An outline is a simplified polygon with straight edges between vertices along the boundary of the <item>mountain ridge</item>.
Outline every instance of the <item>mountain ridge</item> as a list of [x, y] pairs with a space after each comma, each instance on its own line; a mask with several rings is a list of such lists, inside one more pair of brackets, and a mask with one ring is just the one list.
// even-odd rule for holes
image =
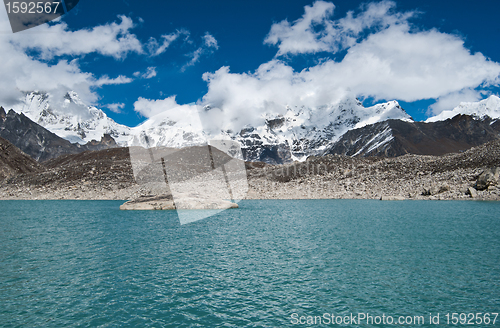
[[376, 156], [395, 157], [407, 154], [426, 155], [443, 155], [447, 153], [457, 153], [488, 142], [500, 139], [500, 124], [494, 124], [498, 122], [486, 117], [482, 120], [466, 115], [459, 114], [454, 117], [444, 121], [428, 122], [405, 122], [398, 120], [389, 120], [349, 131], [331, 148], [323, 154], [337, 154], [349, 156]]
[[43, 171], [43, 168], [33, 159], [7, 140], [1, 137], [0, 138], [0, 179], [4, 179], [18, 174], [27, 173], [35, 173]]
[[116, 147], [116, 143], [112, 137], [108, 135], [103, 135], [99, 141], [92, 140], [83, 145], [77, 143], [73, 143], [60, 137], [36, 123], [22, 113], [18, 114], [13, 109], [6, 113], [3, 107], [0, 107], [0, 136], [9, 141], [22, 151], [37, 161], [41, 162], [67, 154], [74, 154], [89, 150], [96, 150]]
[[[345, 144], [346, 139], [345, 135], [353, 130], [361, 129], [376, 124], [376, 129], [389, 120], [400, 120], [402, 125], [412, 122], [416, 123], [395, 100], [365, 108], [358, 99], [345, 98], [336, 104], [315, 108], [297, 107], [286, 107], [286, 112], [279, 114], [268, 114], [260, 118], [256, 126], [247, 125], [239, 131], [233, 131], [229, 129], [208, 133], [207, 122], [215, 109], [208, 106], [184, 105], [170, 109], [151, 117], [136, 127], [129, 127], [116, 123], [101, 110], [84, 104], [75, 92], [67, 92], [61, 109], [52, 108], [50, 95], [39, 92], [32, 92], [27, 94], [21, 113], [60, 137], [77, 142], [82, 147], [99, 142], [93, 141], [108, 135], [115, 141], [117, 146], [133, 146], [152, 147], [159, 146], [180, 148], [206, 144], [212, 139], [231, 139], [239, 142], [245, 160], [266, 162], [272, 164], [282, 164], [294, 161], [304, 161], [307, 157], [327, 153], [333, 149], [342, 152], [340, 144]], [[491, 96], [477, 103], [463, 103], [450, 112], [460, 114], [460, 112], [474, 113], [474, 119], [481, 120], [490, 115], [500, 117], [500, 98]], [[367, 148], [358, 154], [371, 153], [370, 147], [378, 148], [377, 143], [394, 144], [391, 132], [378, 131], [380, 141], [363, 138]], [[450, 151], [463, 150], [457, 145], [450, 145]], [[444, 122], [430, 118], [425, 123]], [[404, 151], [395, 151], [394, 154], [403, 155]], [[490, 124], [500, 124], [496, 120], [491, 120]], [[469, 142], [469, 146], [476, 145], [476, 142]], [[441, 116], [446, 118], [447, 112], [443, 112]]]

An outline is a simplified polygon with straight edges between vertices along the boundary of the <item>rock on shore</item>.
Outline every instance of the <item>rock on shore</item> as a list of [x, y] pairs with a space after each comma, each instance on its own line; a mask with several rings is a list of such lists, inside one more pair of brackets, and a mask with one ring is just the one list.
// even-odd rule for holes
[[142, 196], [133, 200], [128, 201], [120, 206], [120, 210], [173, 210], [180, 209], [185, 210], [190, 209], [203, 209], [207, 210], [220, 209], [238, 208], [238, 204], [226, 200], [201, 198], [194, 194], [186, 194], [179, 197], [173, 198], [172, 195], [150, 196]]

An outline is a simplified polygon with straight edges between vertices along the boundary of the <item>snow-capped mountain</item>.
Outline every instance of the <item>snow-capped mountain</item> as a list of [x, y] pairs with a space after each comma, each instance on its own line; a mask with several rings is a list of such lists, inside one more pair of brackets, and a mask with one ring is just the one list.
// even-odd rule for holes
[[207, 143], [208, 137], [205, 132], [201, 123], [197, 106], [180, 106], [180, 107], [169, 109], [150, 118], [141, 124], [131, 129], [132, 138], [128, 140], [130, 146], [141, 146], [147, 148], [161, 146], [167, 147], [180, 148], [199, 145]]
[[21, 112], [33, 121], [37, 123], [59, 136], [73, 143], [85, 144], [93, 140], [100, 140], [104, 134], [110, 134], [119, 145], [127, 146], [131, 137], [130, 128], [117, 123], [106, 115], [103, 111], [93, 106], [88, 106], [82, 102], [75, 92], [68, 92], [60, 103], [62, 103], [61, 107], [52, 105], [54, 100], [51, 95], [39, 92], [31, 92], [26, 95], [24, 103], [20, 108], [14, 108], [16, 111]]
[[373, 124], [357, 129], [348, 130], [325, 154], [337, 154], [355, 157], [360, 156], [381, 156], [394, 157], [408, 154], [431, 155], [442, 155], [447, 153], [458, 152], [495, 140], [499, 140], [500, 125], [488, 118], [483, 120], [476, 119], [471, 116], [459, 114], [450, 119], [433, 122], [407, 122], [400, 120], [389, 120]]
[[224, 131], [217, 135], [207, 135], [206, 130], [200, 120], [201, 113], [203, 122], [210, 121], [211, 109], [208, 105], [203, 109], [193, 106], [171, 109], [152, 117], [137, 127], [133, 128], [134, 140], [133, 145], [152, 146], [183, 147], [203, 143], [210, 139], [229, 138], [240, 143], [244, 156], [247, 160], [280, 163], [292, 160], [305, 160], [307, 156], [321, 153], [340, 138], [343, 134], [349, 130], [389, 119], [413, 120], [399, 105], [396, 101], [380, 104], [366, 108], [356, 99], [345, 99], [340, 103], [315, 109], [302, 107], [288, 107], [285, 115], [267, 115], [261, 119], [262, 124], [258, 126], [247, 126], [240, 131]]
[[409, 121], [413, 121], [411, 117], [402, 109], [396, 101], [380, 104], [365, 108], [357, 99], [345, 99], [337, 104], [314, 109], [302, 107], [298, 108], [288, 108], [287, 113], [281, 116], [267, 118], [265, 124], [255, 128], [249, 127], [234, 137], [242, 146], [252, 160], [268, 161], [269, 149], [276, 145], [281, 145], [276, 151], [288, 148], [291, 154], [291, 159], [300, 161], [305, 160], [307, 156], [319, 154], [336, 142], [345, 133], [351, 129], [360, 127], [389, 119], [399, 119]]
[[459, 114], [472, 116], [479, 119], [483, 119], [487, 116], [493, 119], [497, 119], [500, 118], [500, 99], [497, 95], [492, 95], [488, 98], [477, 102], [463, 102], [458, 106], [451, 110], [441, 112], [441, 113], [426, 120], [426, 122], [431, 122], [442, 121], [453, 117]]
[[394, 101], [375, 105], [371, 107], [365, 107], [356, 99], [347, 98], [336, 104], [317, 108], [297, 107], [287, 107], [284, 115], [268, 115], [260, 118], [262, 123], [257, 126], [247, 126], [240, 131], [227, 130], [209, 134], [210, 129], [207, 122], [216, 121], [215, 112], [208, 106], [203, 107], [191, 105], [186, 105], [166, 110], [148, 119], [140, 125], [131, 128], [117, 123], [110, 118], [101, 110], [95, 107], [85, 105], [75, 92], [68, 92], [59, 108], [53, 107], [54, 100], [51, 95], [38, 92], [27, 93], [25, 102], [20, 111], [32, 120], [68, 141], [84, 144], [92, 140], [100, 140], [104, 134], [110, 134], [120, 146], [138, 146], [149, 147], [162, 146], [179, 148], [203, 144], [212, 139], [229, 138], [240, 143], [245, 159], [253, 161], [263, 161], [273, 163], [281, 163], [293, 160], [304, 160], [311, 155], [320, 154], [331, 147], [347, 131], [390, 119], [397, 119], [412, 122], [412, 118]]
[[[411, 117], [402, 109], [396, 101], [380, 104], [365, 108], [357, 99], [344, 99], [340, 103], [315, 109], [307, 108], [293, 109], [289, 108], [285, 116], [267, 120], [266, 125], [258, 127], [255, 130], [265, 145], [281, 144], [289, 146], [293, 160], [305, 160], [307, 156], [319, 154], [336, 142], [345, 133], [349, 130], [389, 119], [398, 119], [412, 121]], [[243, 146], [251, 142], [246, 134], [240, 134], [237, 138]]]

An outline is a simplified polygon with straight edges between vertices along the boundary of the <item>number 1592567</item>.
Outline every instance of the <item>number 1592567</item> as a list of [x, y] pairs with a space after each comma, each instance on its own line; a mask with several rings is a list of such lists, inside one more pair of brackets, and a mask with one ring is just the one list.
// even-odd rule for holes
[[495, 325], [496, 321], [499, 314], [497, 313], [447, 313], [445, 315], [447, 324], [459, 325], [475, 325], [473, 324], [482, 325], [488, 325], [490, 324]]
[[55, 14], [61, 2], [6, 2], [6, 6], [8, 14], [16, 14], [20, 13], [25, 14]]

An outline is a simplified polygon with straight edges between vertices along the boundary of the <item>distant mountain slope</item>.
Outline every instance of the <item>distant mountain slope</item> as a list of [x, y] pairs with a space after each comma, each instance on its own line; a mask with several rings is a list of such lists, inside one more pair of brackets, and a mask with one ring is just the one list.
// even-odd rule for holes
[[[500, 118], [500, 98], [494, 95], [479, 102], [463, 103], [451, 111], [445, 111], [437, 116], [428, 119], [426, 123], [414, 121], [395, 100], [365, 108], [361, 102], [353, 98], [346, 98], [334, 104], [310, 108], [290, 105], [258, 118], [252, 117], [253, 124], [236, 129], [214, 130], [204, 125], [211, 121], [217, 121], [217, 109], [206, 106], [187, 105], [168, 109], [148, 119], [136, 127], [128, 127], [116, 123], [101, 110], [83, 103], [75, 92], [68, 92], [62, 101], [57, 101], [50, 95], [38, 92], [32, 92], [27, 94], [21, 112], [50, 131], [78, 145], [60, 147], [65, 150], [53, 151], [55, 144], [34, 146], [55, 153], [44, 157], [27, 148], [20, 142], [10, 140], [30, 155], [40, 160], [53, 158], [62, 153], [75, 153], [89, 149], [101, 149], [112, 145], [106, 142], [114, 139], [119, 146], [166, 147], [183, 148], [206, 144], [209, 139], [229, 138], [239, 143], [245, 160], [279, 164], [305, 160], [308, 156], [329, 153], [341, 153], [359, 156], [398, 156], [406, 153], [423, 154], [441, 154], [463, 150], [497, 138], [497, 134], [491, 132], [500, 126], [500, 121], [486, 120]], [[441, 123], [458, 114], [467, 114], [470, 118], [453, 119], [451, 123]], [[84, 143], [100, 139], [109, 134], [102, 142]], [[54, 102], [61, 108], [54, 108]], [[252, 114], [252, 107], [247, 111]]]
[[24, 153], [18, 148], [8, 141], [0, 137], [0, 179], [3, 179], [7, 177], [21, 173], [31, 173], [44, 171], [42, 167], [34, 160], [30, 157]]
[[421, 122], [406, 122], [399, 120], [389, 120], [349, 131], [324, 154], [339, 154], [351, 156], [384, 156], [393, 157], [406, 154], [437, 155], [463, 151], [490, 141], [499, 140], [500, 124], [488, 118], [479, 120], [467, 115], [458, 115], [451, 119], [429, 123]]
[[500, 99], [497, 95], [492, 95], [486, 99], [482, 100], [478, 102], [463, 102], [458, 106], [451, 110], [441, 112], [441, 113], [426, 120], [426, 122], [433, 122], [445, 120], [454, 117], [459, 114], [472, 116], [476, 118], [481, 119], [487, 117], [495, 119], [500, 118]]
[[58, 136], [31, 120], [23, 114], [18, 114], [11, 109], [6, 115], [4, 108], [0, 107], [0, 136], [6, 139], [34, 159], [41, 162], [65, 154], [75, 154], [87, 150], [97, 150], [105, 148], [115, 147], [117, 143], [109, 136], [103, 136], [100, 141], [92, 141], [84, 145], [74, 144]]
[[93, 140], [99, 140], [106, 134], [110, 135], [119, 145], [127, 146], [130, 138], [130, 128], [117, 123], [106, 115], [103, 111], [95, 107], [84, 104], [75, 92], [67, 92], [63, 100], [55, 102], [62, 103], [60, 107], [51, 105], [51, 95], [40, 92], [31, 92], [26, 95], [24, 104], [18, 112], [23, 113], [33, 121], [59, 136], [73, 143], [85, 144]]
[[[263, 161], [276, 164], [298, 160], [304, 160], [307, 156], [321, 153], [350, 129], [390, 119], [413, 120], [395, 101], [375, 105], [366, 108], [356, 99], [347, 98], [335, 104], [313, 108], [294, 106], [282, 107], [282, 114], [270, 113], [255, 120], [262, 122], [252, 126], [247, 126], [241, 130], [228, 130], [209, 135], [206, 129], [211, 127], [204, 126], [200, 121], [199, 113], [211, 118], [211, 107], [185, 106], [168, 109], [148, 119], [138, 126], [131, 128], [116, 123], [101, 110], [83, 103], [75, 92], [68, 92], [62, 102], [62, 108], [55, 108], [53, 96], [38, 92], [31, 92], [26, 95], [25, 103], [20, 111], [37, 123], [54, 133], [72, 142], [83, 144], [93, 139], [99, 140], [104, 134], [108, 134], [115, 139], [118, 145], [152, 147], [159, 146], [181, 148], [205, 144], [209, 139], [230, 138], [239, 142], [246, 160], [253, 161]], [[250, 114], [253, 108], [248, 108]]]
[[251, 161], [260, 161], [270, 163], [285, 163], [291, 160], [305, 160], [308, 156], [321, 154], [324, 150], [329, 148], [345, 133], [354, 128], [391, 119], [400, 119], [406, 121], [414, 121], [395, 101], [375, 105], [371, 107], [365, 107], [356, 99], [347, 98], [337, 104], [320, 108], [290, 108], [284, 116], [272, 117], [266, 119], [265, 125], [241, 131], [234, 139], [239, 141], [246, 156], [245, 159]]

